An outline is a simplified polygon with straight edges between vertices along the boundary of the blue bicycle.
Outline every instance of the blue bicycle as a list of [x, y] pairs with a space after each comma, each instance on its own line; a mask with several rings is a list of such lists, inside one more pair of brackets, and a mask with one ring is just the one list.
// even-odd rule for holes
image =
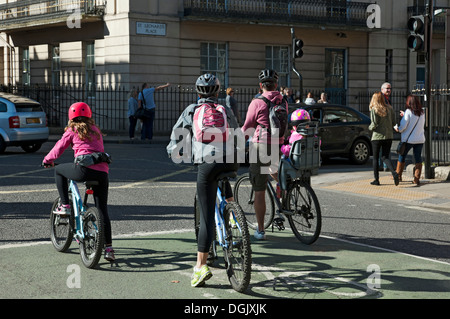
[[[208, 264], [211, 265], [218, 258], [217, 249], [217, 245], [222, 247], [224, 254], [225, 266], [228, 279], [233, 289], [239, 292], [244, 292], [247, 288], [250, 282], [251, 274], [251, 252], [250, 237], [246, 220], [243, 212], [240, 206], [235, 202], [226, 202], [224, 194], [224, 183], [237, 176], [236, 172], [222, 173], [218, 178], [219, 182], [219, 186], [217, 192], [217, 199], [215, 211], [216, 237], [211, 246], [208, 258]], [[194, 209], [195, 231], [197, 239], [200, 225], [200, 209], [197, 203], [197, 195], [195, 196]]]
[[71, 180], [69, 182], [69, 198], [72, 202], [70, 215], [61, 215], [53, 213], [55, 209], [60, 203], [60, 198], [56, 199], [53, 204], [50, 216], [51, 236], [51, 241], [55, 249], [60, 252], [66, 252], [75, 238], [80, 247], [80, 253], [83, 264], [88, 268], [94, 268], [98, 263], [103, 251], [104, 242], [103, 227], [103, 217], [96, 207], [88, 207], [87, 203], [89, 195], [93, 194], [92, 187], [98, 185], [98, 181], [85, 181], [86, 189], [83, 201], [76, 182]]

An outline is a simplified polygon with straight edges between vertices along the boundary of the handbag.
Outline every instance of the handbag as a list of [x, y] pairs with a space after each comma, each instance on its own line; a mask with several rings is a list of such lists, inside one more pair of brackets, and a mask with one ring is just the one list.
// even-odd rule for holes
[[409, 138], [413, 132], [416, 126], [417, 125], [420, 118], [420, 115], [418, 120], [417, 120], [415, 125], [408, 137], [405, 143], [400, 141], [400, 142], [397, 147], [397, 149], [396, 151], [398, 155], [403, 155], [405, 151], [407, 142], [408, 142]]
[[134, 115], [137, 119], [143, 119], [148, 118], [150, 117], [148, 113], [148, 110], [143, 107], [137, 109]]

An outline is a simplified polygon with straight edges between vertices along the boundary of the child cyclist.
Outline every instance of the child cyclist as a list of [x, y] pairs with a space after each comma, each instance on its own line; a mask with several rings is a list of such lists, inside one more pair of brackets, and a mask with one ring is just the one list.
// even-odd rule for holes
[[[198, 167], [197, 180], [197, 189], [198, 201], [200, 209], [200, 227], [198, 235], [197, 250], [197, 262], [194, 268], [191, 280], [191, 287], [202, 287], [206, 280], [211, 278], [212, 274], [207, 265], [207, 260], [210, 247], [215, 235], [215, 207], [218, 184], [217, 178], [221, 173], [233, 171], [237, 171], [239, 167], [234, 157], [234, 154], [226, 154], [234, 151], [234, 147], [227, 147], [228, 143], [217, 143], [201, 141], [196, 137], [196, 127], [200, 121], [197, 117], [203, 107], [204, 111], [207, 104], [223, 107], [226, 114], [226, 118], [229, 128], [238, 128], [235, 116], [231, 109], [226, 106], [220, 106], [218, 103], [218, 96], [220, 89], [220, 83], [216, 76], [209, 74], [204, 74], [197, 79], [196, 86], [196, 90], [200, 98], [197, 103], [189, 105], [183, 112], [179, 118], [172, 131], [170, 144], [167, 147], [167, 151], [170, 157], [174, 160], [181, 155], [178, 148], [182, 141], [178, 132], [185, 130], [190, 133], [182, 136], [191, 138], [192, 154], [188, 154], [188, 158]], [[225, 187], [227, 200], [232, 200], [232, 194], [231, 187], [228, 183]], [[215, 160], [210, 160], [213, 153]], [[232, 137], [227, 141], [233, 141]], [[189, 140], [184, 142], [189, 144]], [[203, 114], [207, 114], [205, 110]]]
[[96, 126], [92, 116], [92, 112], [90, 108], [86, 103], [79, 102], [73, 104], [69, 109], [69, 122], [62, 137], [45, 157], [43, 161], [44, 167], [53, 167], [55, 160], [59, 158], [70, 145], [74, 152], [75, 159], [74, 163], [61, 164], [55, 167], [55, 176], [56, 184], [61, 200], [60, 204], [53, 213], [63, 215], [69, 215], [71, 208], [68, 193], [68, 178], [78, 182], [87, 181], [98, 181], [99, 185], [93, 187], [95, 204], [104, 218], [105, 238], [105, 259], [109, 261], [114, 261], [115, 257], [112, 242], [111, 223], [109, 218], [107, 205], [109, 184], [109, 167], [107, 162], [102, 160], [93, 161], [92, 154], [105, 154], [101, 129]]

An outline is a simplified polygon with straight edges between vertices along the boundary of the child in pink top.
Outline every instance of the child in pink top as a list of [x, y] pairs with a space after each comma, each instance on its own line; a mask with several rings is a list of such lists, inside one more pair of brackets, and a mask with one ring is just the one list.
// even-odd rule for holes
[[68, 192], [68, 178], [78, 182], [93, 181], [97, 181], [99, 185], [93, 186], [95, 205], [103, 216], [105, 232], [105, 259], [111, 261], [115, 261], [114, 251], [112, 248], [112, 239], [111, 224], [108, 212], [107, 204], [109, 185], [109, 168], [107, 162], [102, 162], [88, 166], [85, 166], [83, 162], [79, 162], [80, 156], [89, 155], [93, 153], [104, 152], [103, 140], [101, 130], [95, 125], [90, 107], [85, 103], [80, 102], [72, 105], [69, 109], [69, 122], [62, 137], [45, 157], [42, 164], [46, 167], [54, 167], [54, 161], [60, 157], [70, 145], [73, 149], [76, 160], [72, 163], [67, 163], [56, 166], [55, 171], [55, 178], [57, 187], [60, 197], [60, 203], [53, 213], [66, 216], [70, 215], [71, 209]]
[[289, 144], [282, 145], [281, 150], [282, 154], [287, 158], [289, 157], [291, 148], [293, 144], [295, 141], [303, 139], [303, 135], [298, 132], [297, 131], [297, 125], [301, 122], [309, 122], [310, 120], [310, 116], [308, 112], [306, 110], [302, 109], [298, 109], [292, 113], [291, 118], [291, 123], [292, 127], [291, 134], [289, 138]]

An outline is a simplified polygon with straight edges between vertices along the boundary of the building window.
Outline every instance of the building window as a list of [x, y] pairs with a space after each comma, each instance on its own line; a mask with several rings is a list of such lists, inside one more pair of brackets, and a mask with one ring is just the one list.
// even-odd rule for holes
[[26, 86], [29, 86], [31, 81], [30, 66], [30, 52], [28, 47], [27, 49], [23, 49], [22, 71], [22, 84]]
[[385, 74], [385, 82], [387, 82], [392, 83], [393, 77], [393, 50], [389, 49], [391, 50], [386, 50], [386, 55]]
[[95, 91], [96, 83], [95, 79], [96, 75], [95, 54], [95, 45], [94, 43], [86, 44], [86, 90], [89, 98], [90, 97], [95, 97]]
[[268, 69], [272, 69], [278, 72], [279, 78], [279, 86], [290, 86], [290, 79], [289, 75], [290, 71], [289, 56], [289, 51], [290, 53], [289, 47], [285, 46], [266, 46], [266, 60], [265, 67]]
[[201, 71], [202, 74], [206, 73], [210, 73], [215, 75], [219, 80], [223, 88], [228, 87], [228, 67], [227, 44], [225, 43], [201, 43], [200, 55]]
[[345, 50], [341, 49], [326, 49], [325, 60], [325, 84], [326, 88], [345, 89], [346, 85], [345, 59]]
[[61, 65], [60, 52], [60, 48], [59, 46], [56, 46], [52, 47], [52, 85], [55, 87], [60, 86], [60, 81]]

